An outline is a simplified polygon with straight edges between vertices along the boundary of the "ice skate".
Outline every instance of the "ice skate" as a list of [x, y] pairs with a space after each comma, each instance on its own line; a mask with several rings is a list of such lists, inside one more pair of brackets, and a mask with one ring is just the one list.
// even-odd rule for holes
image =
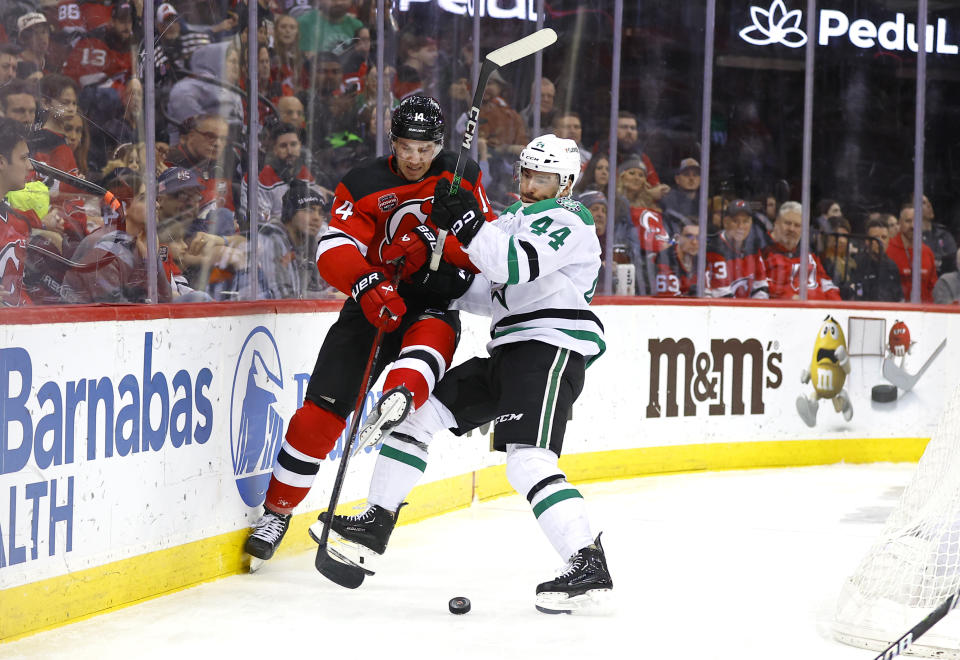
[[[355, 565], [369, 575], [375, 574], [373, 568], [385, 550], [397, 519], [397, 515], [378, 505], [371, 505], [363, 513], [352, 516], [333, 515], [328, 546], [331, 556], [343, 562]], [[328, 520], [328, 512], [322, 512], [317, 522], [309, 527], [309, 534], [318, 544], [322, 533], [324, 523]]]
[[796, 407], [799, 415], [806, 425], [811, 428], [815, 426], [818, 407], [818, 401], [801, 395], [796, 399]]
[[554, 580], [539, 584], [536, 589], [536, 609], [541, 612], [550, 614], [593, 613], [601, 613], [606, 609], [607, 601], [613, 587], [613, 582], [608, 570], [599, 534], [594, 543], [582, 549], [571, 557], [565, 570]]
[[388, 391], [381, 396], [359, 433], [357, 445], [353, 453], [354, 456], [367, 446], [372, 446], [379, 442], [386, 431], [395, 427], [403, 421], [412, 409], [413, 405], [412, 394], [402, 385]]
[[[244, 549], [246, 553], [259, 560], [269, 560], [275, 552], [286, 532], [291, 518], [291, 514], [281, 514], [264, 507], [264, 513], [255, 524], [253, 529], [245, 544]], [[252, 561], [251, 570], [255, 569]], [[255, 567], [260, 567], [258, 562]]]

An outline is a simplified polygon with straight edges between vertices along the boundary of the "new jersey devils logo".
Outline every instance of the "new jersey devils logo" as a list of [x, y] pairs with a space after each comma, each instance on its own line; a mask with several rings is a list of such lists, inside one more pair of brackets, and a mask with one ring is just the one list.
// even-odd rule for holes
[[392, 242], [397, 238], [410, 231], [418, 225], [425, 224], [429, 217], [429, 209], [427, 204], [432, 202], [433, 196], [424, 198], [408, 200], [397, 206], [386, 221], [384, 227], [384, 239], [378, 247], [378, 253], [382, 258], [382, 250], [384, 246]]

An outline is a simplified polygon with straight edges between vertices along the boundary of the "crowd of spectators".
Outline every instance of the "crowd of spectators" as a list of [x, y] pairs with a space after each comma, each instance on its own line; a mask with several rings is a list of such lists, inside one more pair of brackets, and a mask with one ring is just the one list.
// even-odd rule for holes
[[[375, 3], [353, 0], [257, 0], [257, 25], [249, 26], [246, 0], [170, 0], [156, 5], [154, 57], [159, 301], [235, 300], [247, 296], [254, 279], [261, 297], [323, 297], [337, 294], [320, 279], [312, 262], [317, 237], [326, 229], [334, 188], [347, 169], [377, 152], [377, 133], [385, 134], [392, 108], [407, 95], [424, 92], [439, 99], [447, 117], [447, 145], [458, 145], [470, 106], [473, 45], [468, 39], [446, 53], [436, 38], [386, 20], [384, 116], [376, 113]], [[26, 186], [5, 191], [25, 244], [22, 291], [5, 293], [4, 304], [52, 304], [62, 302], [142, 302], [147, 299], [146, 168], [143, 11], [141, 0], [19, 0], [0, 12], [0, 116], [22, 127], [31, 158], [104, 187], [120, 204], [39, 171], [28, 173]], [[614, 254], [603, 263], [633, 267], [632, 292], [638, 295], [697, 295], [698, 247], [707, 242], [705, 293], [711, 296], [797, 298], [801, 208], [772, 195], [746, 201], [729, 194], [707, 200], [710, 224], [706, 237], [698, 227], [701, 174], [696, 152], [665, 163], [662, 148], [647, 153], [642, 127], [633, 113], [623, 109], [616, 118], [616, 160], [611, 164], [606, 137], [587, 140], [584, 118], [559, 102], [570, 94], [547, 76], [520, 88], [495, 71], [484, 92], [476, 144], [485, 186], [493, 206], [502, 209], [517, 199], [514, 167], [518, 153], [538, 129], [578, 142], [583, 170], [575, 194], [593, 212], [604, 252], [608, 227], [613, 231]], [[836, 200], [823, 200], [811, 222], [808, 293], [811, 298], [896, 301], [910, 298], [912, 207], [873, 214], [856, 234]], [[957, 301], [959, 292], [956, 241], [924, 198], [922, 300]], [[248, 101], [248, 36], [253, 29], [257, 34], [258, 122], [251, 128]], [[259, 172], [252, 176], [247, 170], [248, 131], [257, 132]], [[247, 186], [257, 181], [255, 217], [247, 211]], [[612, 176], [615, 184], [614, 216], [607, 219], [607, 191]], [[253, 216], [259, 229], [257, 255], [249, 252]]]

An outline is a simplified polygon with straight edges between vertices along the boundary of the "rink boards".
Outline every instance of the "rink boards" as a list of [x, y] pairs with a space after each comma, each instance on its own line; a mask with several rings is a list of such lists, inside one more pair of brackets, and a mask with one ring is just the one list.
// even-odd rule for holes
[[[51, 309], [0, 315], [0, 605], [0, 639], [9, 639], [245, 569], [242, 541], [260, 507], [285, 426], [301, 400], [323, 336], [336, 317], [337, 303], [285, 303], [74, 309], [67, 324]], [[734, 305], [617, 300], [594, 306], [606, 329], [607, 353], [591, 367], [567, 431], [562, 465], [573, 482], [687, 471], [918, 459], [959, 376], [960, 316], [958, 308]], [[500, 454], [490, 451], [490, 434], [478, 431], [460, 439], [448, 434], [433, 443], [427, 473], [404, 511], [404, 524], [510, 492]], [[852, 370], [842, 385], [854, 407], [849, 422], [827, 400], [821, 401], [816, 426], [808, 427], [796, 412], [796, 398], [814, 391], [800, 377], [811, 365], [821, 324], [829, 313], [845, 332]], [[944, 339], [947, 343], [912, 389], [892, 404], [871, 402], [870, 387], [882, 383], [883, 349], [895, 321], [905, 322], [913, 345], [899, 367], [908, 374], [917, 374]], [[280, 551], [290, 553], [312, 546], [304, 530], [326, 504], [342, 448], [340, 443], [326, 460]], [[351, 460], [341, 500], [349, 504], [363, 499], [376, 453], [366, 452]], [[455, 362], [485, 352], [489, 321], [464, 314], [462, 339]], [[814, 370], [813, 383], [838, 386]]]

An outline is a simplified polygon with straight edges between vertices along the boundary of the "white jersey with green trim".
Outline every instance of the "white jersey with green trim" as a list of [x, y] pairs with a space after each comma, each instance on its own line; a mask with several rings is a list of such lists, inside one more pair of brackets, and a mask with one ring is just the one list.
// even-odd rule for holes
[[495, 220], [484, 225], [475, 236], [466, 251], [480, 272], [469, 291], [454, 303], [455, 308], [491, 316], [491, 340], [488, 350], [503, 344], [533, 340], [569, 349], [585, 356], [591, 362], [605, 351], [603, 327], [598, 317], [588, 309], [597, 285], [600, 266], [600, 246], [590, 211], [569, 197], [541, 200], [524, 208], [520, 202], [510, 206]]

